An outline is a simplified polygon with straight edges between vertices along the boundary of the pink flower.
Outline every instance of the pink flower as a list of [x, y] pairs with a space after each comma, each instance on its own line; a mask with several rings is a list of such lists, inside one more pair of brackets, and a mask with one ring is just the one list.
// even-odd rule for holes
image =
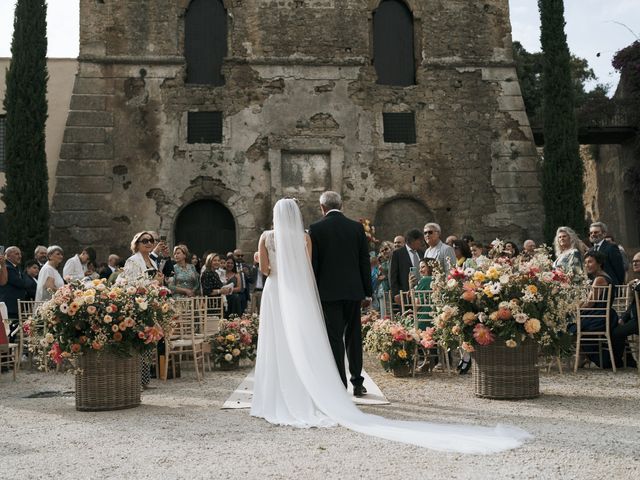
[[463, 342], [462, 345], [462, 349], [470, 353], [475, 351], [474, 347], [469, 343], [467, 342]]
[[495, 337], [488, 327], [483, 324], [478, 323], [474, 328], [473, 332], [473, 336], [477, 343], [484, 346], [489, 345], [495, 341]]
[[62, 355], [62, 351], [60, 347], [58, 342], [55, 342], [52, 347], [48, 353], [48, 356], [58, 365], [62, 363], [63, 359]]

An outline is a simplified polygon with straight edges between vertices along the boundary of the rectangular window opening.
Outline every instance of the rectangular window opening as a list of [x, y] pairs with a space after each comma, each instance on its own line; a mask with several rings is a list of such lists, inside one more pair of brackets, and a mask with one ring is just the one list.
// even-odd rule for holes
[[222, 112], [218, 111], [211, 111], [207, 112], [188, 112], [187, 131], [187, 142], [190, 144], [198, 143], [211, 144], [221, 144], [223, 139], [222, 130]]
[[416, 144], [415, 112], [385, 112], [383, 115], [383, 132], [384, 142], [389, 143], [395, 143]]

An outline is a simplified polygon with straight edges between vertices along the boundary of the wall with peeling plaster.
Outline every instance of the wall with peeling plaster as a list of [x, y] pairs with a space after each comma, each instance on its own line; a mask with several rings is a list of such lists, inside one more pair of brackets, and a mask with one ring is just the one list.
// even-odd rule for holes
[[[72, 251], [80, 245], [93, 244], [101, 254], [124, 249], [133, 233], [144, 228], [156, 230], [173, 240], [176, 218], [193, 201], [209, 197], [225, 205], [236, 220], [237, 246], [252, 251], [262, 230], [270, 227], [272, 206], [281, 195], [292, 194], [300, 200], [307, 224], [318, 218], [317, 199], [322, 189], [330, 187], [343, 193], [347, 215], [374, 219], [383, 238], [435, 219], [446, 234], [471, 234], [487, 242], [499, 235], [512, 240], [540, 239], [543, 216], [536, 154], [511, 55], [508, 0], [407, 0], [415, 19], [416, 85], [403, 88], [378, 85], [372, 62], [372, 14], [378, 0], [224, 0], [228, 13], [228, 52], [223, 69], [226, 85], [219, 87], [185, 85], [184, 18], [189, 0], [81, 0], [81, 34], [80, 61], [58, 168], [52, 215], [52, 238]], [[187, 144], [187, 111], [223, 111], [223, 144]], [[384, 143], [381, 112], [415, 111], [417, 143], [413, 145]]]

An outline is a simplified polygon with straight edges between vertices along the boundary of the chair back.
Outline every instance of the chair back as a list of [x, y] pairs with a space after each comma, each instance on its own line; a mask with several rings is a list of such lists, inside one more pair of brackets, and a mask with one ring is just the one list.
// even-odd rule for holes
[[43, 337], [46, 333], [46, 325], [43, 320], [39, 321], [36, 320], [36, 315], [39, 308], [44, 302], [42, 301], [30, 301], [18, 300], [18, 317], [20, 325], [24, 325], [26, 321], [31, 320], [31, 329], [33, 333]]
[[433, 315], [434, 307], [432, 299], [432, 290], [411, 290], [410, 293], [414, 315], [414, 325], [417, 329], [419, 326], [419, 322], [431, 322], [433, 319]]
[[384, 292], [383, 296], [384, 308], [384, 312], [390, 317], [394, 316], [393, 315], [393, 302], [392, 295], [390, 290]]
[[195, 326], [194, 322], [195, 314], [195, 303], [194, 298], [179, 298], [175, 300], [176, 317], [174, 320], [174, 326], [170, 336], [171, 340], [178, 339], [191, 339], [195, 332]]
[[[592, 286], [590, 292], [588, 300], [592, 306], [586, 307], [578, 307], [578, 321], [576, 322], [577, 330], [580, 334], [581, 330], [581, 320], [584, 320], [596, 318], [604, 318], [605, 322], [605, 330], [608, 336], [610, 329], [610, 314], [612, 301], [611, 299], [613, 288], [612, 284], [605, 286]], [[597, 332], [588, 332], [591, 334]]]
[[400, 300], [401, 313], [403, 316], [406, 314], [411, 311], [413, 307], [411, 299], [410, 291], [401, 291], [399, 292]]
[[613, 295], [612, 306], [618, 315], [618, 318], [622, 316], [630, 304], [632, 295], [632, 291], [629, 285], [615, 285], [613, 288]]
[[220, 321], [224, 318], [224, 305], [222, 296], [204, 296], [204, 297], [194, 297], [194, 313], [196, 328], [197, 332], [207, 337], [211, 337], [218, 333]]

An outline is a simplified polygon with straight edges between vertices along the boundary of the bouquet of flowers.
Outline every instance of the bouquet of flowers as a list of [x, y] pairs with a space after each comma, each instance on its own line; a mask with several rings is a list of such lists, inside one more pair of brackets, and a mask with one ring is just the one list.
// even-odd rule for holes
[[360, 221], [364, 228], [367, 241], [370, 251], [376, 251], [376, 245], [380, 242], [375, 236], [375, 226], [373, 226], [370, 220], [363, 217]]
[[213, 347], [214, 363], [223, 366], [229, 366], [244, 358], [255, 359], [257, 343], [259, 318], [257, 314], [245, 315], [241, 317], [233, 316], [227, 320], [220, 321], [220, 330], [213, 340]]
[[[30, 349], [38, 354], [42, 364], [50, 360], [60, 365], [64, 359], [83, 352], [107, 350], [111, 352], [126, 355], [130, 354], [132, 350], [142, 351], [152, 348], [170, 329], [174, 314], [173, 302], [168, 296], [169, 290], [152, 281], [146, 280], [108, 287], [103, 279], [85, 283], [77, 282], [65, 285], [56, 291], [52, 299], [45, 303], [38, 309], [35, 318], [26, 322], [25, 329], [30, 335]], [[40, 327], [32, 329], [32, 324]]]
[[371, 310], [365, 314], [361, 316], [361, 323], [362, 339], [366, 338], [367, 335], [374, 323], [380, 319], [380, 314], [375, 310]]
[[383, 368], [387, 371], [404, 366], [413, 367], [414, 354], [416, 345], [420, 345], [426, 348], [431, 348], [435, 343], [422, 331], [413, 327], [413, 320], [410, 316], [404, 317], [399, 315], [394, 319], [386, 318], [382, 319], [378, 318], [372, 324], [365, 338], [365, 350], [378, 356]]
[[468, 352], [473, 352], [476, 345], [486, 346], [500, 340], [508, 347], [514, 348], [523, 341], [531, 339], [539, 343], [545, 353], [560, 355], [564, 342], [568, 316], [586, 296], [587, 286], [583, 278], [574, 278], [558, 269], [553, 269], [546, 247], [537, 250], [530, 260], [520, 258], [512, 259], [501, 256], [502, 242], [496, 239], [491, 253], [494, 260], [487, 262], [476, 268], [456, 268], [447, 273], [437, 273], [432, 284], [436, 315], [434, 321], [435, 327], [433, 338], [450, 346], [460, 346]]

